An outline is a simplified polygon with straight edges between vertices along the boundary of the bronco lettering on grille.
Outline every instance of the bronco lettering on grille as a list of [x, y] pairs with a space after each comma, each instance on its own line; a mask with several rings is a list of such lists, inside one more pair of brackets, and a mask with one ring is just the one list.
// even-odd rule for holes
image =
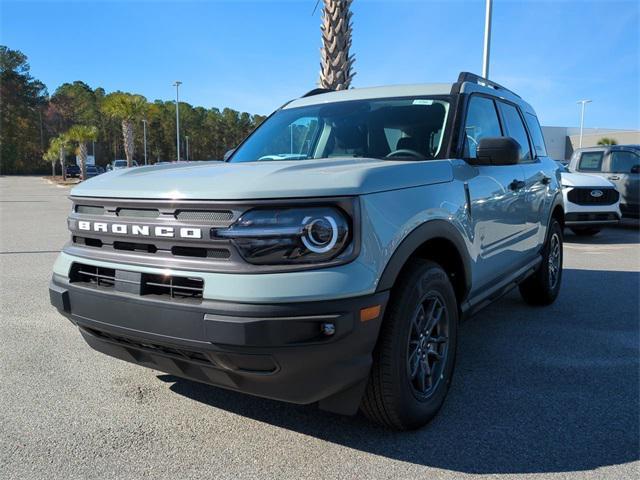
[[146, 225], [110, 224], [102, 222], [78, 221], [78, 229], [84, 231], [105, 232], [110, 232], [116, 234], [127, 234], [139, 236], [151, 236], [152, 234], [157, 237], [168, 237], [172, 238], [176, 236], [186, 239], [202, 239], [202, 230], [199, 228], [183, 227], [176, 230], [174, 227], [160, 226], [153, 227]]

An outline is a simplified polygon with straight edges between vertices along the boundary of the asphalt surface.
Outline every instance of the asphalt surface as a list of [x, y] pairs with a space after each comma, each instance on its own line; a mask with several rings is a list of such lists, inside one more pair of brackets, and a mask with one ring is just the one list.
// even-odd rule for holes
[[481, 475], [507, 477], [639, 479], [640, 371], [639, 339], [640, 241], [637, 223], [612, 228], [589, 240], [566, 234], [563, 289], [556, 304], [542, 309], [524, 305], [515, 291], [461, 325], [458, 362], [452, 388], [442, 411], [431, 424], [417, 432], [393, 433], [373, 426], [360, 416], [345, 418], [302, 407], [246, 396], [180, 379], [103, 356], [86, 346], [76, 329], [50, 306], [47, 290], [52, 264], [67, 238], [65, 219], [69, 208], [68, 191], [35, 177], [0, 178], [0, 479], [44, 478], [258, 478], [322, 478], [441, 479]]

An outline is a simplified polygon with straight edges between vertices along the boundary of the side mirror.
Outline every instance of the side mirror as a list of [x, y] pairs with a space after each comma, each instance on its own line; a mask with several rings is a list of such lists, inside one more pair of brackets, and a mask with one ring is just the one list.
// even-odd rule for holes
[[640, 165], [635, 165], [631, 167], [630, 172], [630, 173], [635, 174], [636, 174], [640, 173]]
[[521, 154], [521, 147], [519, 143], [511, 137], [485, 137], [480, 140], [477, 147], [476, 152], [477, 157], [473, 163], [484, 165], [513, 165], [519, 162]]
[[225, 153], [223, 157], [223, 161], [227, 161], [235, 151], [237, 149], [233, 148], [232, 148]]

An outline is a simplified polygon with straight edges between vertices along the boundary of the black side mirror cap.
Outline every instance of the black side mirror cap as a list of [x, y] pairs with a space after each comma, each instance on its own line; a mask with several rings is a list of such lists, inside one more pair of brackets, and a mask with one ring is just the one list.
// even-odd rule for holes
[[232, 148], [225, 153], [223, 157], [223, 161], [227, 161], [235, 151], [237, 149], [233, 148]]
[[472, 159], [471, 163], [481, 165], [514, 165], [518, 163], [521, 157], [521, 147], [519, 143], [511, 137], [484, 137], [479, 142], [476, 151], [476, 159]]
[[640, 173], [640, 165], [635, 165], [631, 167], [630, 172], [630, 173], [635, 174], [636, 174]]

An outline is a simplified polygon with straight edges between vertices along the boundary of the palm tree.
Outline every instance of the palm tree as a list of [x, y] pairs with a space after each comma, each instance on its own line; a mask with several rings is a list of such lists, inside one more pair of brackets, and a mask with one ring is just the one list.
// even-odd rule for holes
[[55, 163], [58, 159], [58, 153], [56, 149], [52, 145], [44, 152], [43, 156], [43, 160], [50, 162], [51, 162], [52, 172], [52, 177], [55, 177]]
[[602, 146], [617, 145], [617, 141], [615, 139], [607, 137], [602, 137], [597, 143], [597, 145]]
[[97, 138], [98, 129], [94, 126], [80, 125], [75, 125], [66, 133], [67, 137], [72, 141], [77, 143], [78, 145], [77, 153], [80, 159], [81, 178], [83, 181], [86, 177], [86, 161], [88, 150], [87, 143], [91, 141], [95, 141]]
[[349, 52], [352, 42], [352, 24], [351, 20], [352, 14], [350, 7], [353, 0], [323, 0], [324, 5], [322, 13], [322, 19], [321, 28], [323, 45], [321, 49], [321, 56], [320, 87], [333, 90], [348, 89], [355, 74], [352, 69], [355, 59]]
[[55, 175], [55, 161], [58, 160], [60, 164], [63, 180], [66, 180], [65, 159], [71, 148], [71, 141], [67, 134], [61, 134], [51, 139], [49, 148], [45, 154], [48, 160], [52, 162], [52, 167], [53, 175]]
[[148, 108], [147, 100], [144, 96], [120, 92], [116, 92], [106, 96], [102, 105], [102, 109], [105, 114], [122, 122], [123, 144], [128, 167], [132, 166], [134, 151], [134, 123], [140, 121], [144, 116]]

